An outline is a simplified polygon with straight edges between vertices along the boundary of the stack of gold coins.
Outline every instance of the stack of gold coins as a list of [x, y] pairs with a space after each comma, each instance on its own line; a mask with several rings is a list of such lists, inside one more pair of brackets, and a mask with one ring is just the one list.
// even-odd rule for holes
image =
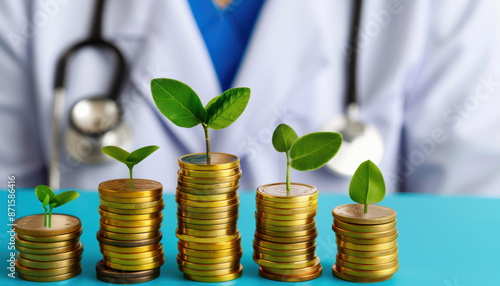
[[211, 153], [211, 160], [209, 165], [206, 161], [205, 153], [187, 155], [179, 158], [178, 186], [176, 194], [178, 225], [176, 232], [179, 253], [177, 259], [179, 269], [186, 279], [203, 282], [221, 282], [233, 280], [241, 276], [243, 271], [240, 261], [242, 256], [241, 237], [237, 227], [239, 200], [237, 192], [241, 175], [238, 156], [220, 153]]
[[315, 187], [303, 184], [292, 183], [289, 193], [286, 189], [286, 183], [263, 185], [257, 189], [256, 200], [257, 205], [256, 218], [256, 231], [253, 245], [254, 253], [253, 257], [255, 262], [260, 265], [259, 271], [260, 275], [266, 278], [279, 281], [292, 282], [308, 281], [319, 277], [322, 273], [320, 261], [315, 252], [317, 233], [315, 217], [317, 210], [318, 191]]
[[15, 247], [18, 251], [18, 258], [15, 263], [15, 267], [19, 277], [25, 280], [37, 282], [52, 282], [66, 280], [81, 274], [81, 261], [83, 250], [83, 245], [79, 240], [82, 233], [82, 228], [80, 220], [74, 216], [59, 214], [52, 214], [51, 227], [44, 227], [44, 214], [38, 214], [25, 217], [18, 219], [14, 222], [16, 234]]
[[104, 258], [96, 264], [97, 278], [102, 281], [110, 283], [127, 284], [140, 283], [150, 281], [158, 277], [160, 273], [160, 268], [164, 261], [164, 254], [161, 242], [162, 235], [160, 229], [163, 218], [162, 211], [164, 204], [162, 197], [162, 185], [155, 181], [140, 179], [133, 179], [133, 191], [130, 190], [130, 179], [120, 179], [103, 182], [99, 186], [100, 205], [99, 212], [101, 216], [100, 229], [97, 234], [100, 250]]
[[397, 271], [399, 266], [398, 261], [398, 256], [396, 218], [396, 212], [389, 208], [377, 205], [368, 205], [367, 212], [364, 212], [364, 205], [360, 204], [340, 205], [332, 210], [334, 221], [332, 228], [336, 234], [338, 250], [336, 259], [336, 263], [332, 266], [333, 275], [341, 279], [354, 282], [377, 282], [389, 280]]

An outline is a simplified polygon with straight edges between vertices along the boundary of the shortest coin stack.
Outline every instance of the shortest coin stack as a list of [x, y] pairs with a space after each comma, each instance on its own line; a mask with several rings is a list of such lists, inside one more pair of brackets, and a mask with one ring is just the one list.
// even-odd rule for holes
[[132, 192], [130, 188], [130, 179], [120, 179], [103, 182], [99, 186], [100, 205], [99, 212], [101, 216], [100, 229], [97, 234], [97, 239], [104, 258], [96, 264], [97, 278], [102, 281], [109, 283], [122, 284], [132, 284], [150, 281], [158, 277], [160, 273], [160, 268], [164, 261], [164, 254], [161, 242], [162, 235], [160, 229], [163, 218], [162, 211], [164, 204], [162, 197], [162, 185], [158, 182], [149, 180], [133, 179], [134, 187]]
[[81, 262], [83, 249], [83, 245], [79, 240], [82, 233], [82, 228], [80, 220], [74, 216], [59, 214], [52, 214], [51, 227], [44, 227], [44, 214], [22, 217], [14, 222], [16, 234], [15, 247], [19, 252], [15, 265], [16, 271], [19, 277], [25, 280], [37, 282], [52, 282], [66, 280], [74, 277], [80, 274], [82, 269]]
[[333, 275], [341, 279], [354, 282], [377, 282], [389, 280], [397, 271], [399, 266], [398, 261], [398, 256], [396, 218], [396, 212], [389, 208], [377, 205], [369, 205], [366, 214], [364, 211], [364, 205], [360, 204], [350, 204], [339, 206], [333, 209], [332, 213], [334, 218], [333, 229], [336, 234], [338, 250], [336, 259], [336, 263], [332, 266]]
[[256, 229], [253, 247], [254, 251], [253, 260], [260, 265], [259, 271], [260, 275], [268, 279], [289, 282], [298, 282], [311, 280], [320, 276], [322, 272], [320, 261], [315, 252], [317, 232], [315, 217], [317, 209], [318, 190], [312, 186], [302, 184], [292, 183], [290, 192], [287, 192], [285, 183], [263, 185], [257, 189], [256, 200], [257, 211], [255, 215], [256, 219]]

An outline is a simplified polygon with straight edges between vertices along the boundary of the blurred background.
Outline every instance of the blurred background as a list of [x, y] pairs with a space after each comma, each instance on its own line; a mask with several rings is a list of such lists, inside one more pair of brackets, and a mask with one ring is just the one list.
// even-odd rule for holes
[[315, 185], [322, 192], [347, 193], [353, 168], [366, 159], [375, 160], [385, 177], [388, 192], [416, 192], [500, 196], [500, 65], [499, 27], [500, 1], [490, 0], [364, 0], [148, 0], [79, 1], [75, 0], [0, 0], [0, 177], [15, 176], [18, 187], [34, 187], [39, 184], [49, 184], [50, 175], [55, 187], [95, 190], [101, 181], [128, 177], [128, 169], [121, 163], [107, 160], [99, 151], [102, 146], [113, 144], [131, 150], [148, 145], [157, 145], [161, 148], [134, 168], [135, 177], [160, 181], [167, 192], [175, 192], [179, 156], [205, 151], [204, 133], [200, 126], [188, 129], [175, 126], [158, 111], [151, 96], [150, 81], [154, 78], [174, 78], [191, 86], [204, 103], [232, 87], [249, 87], [252, 91], [250, 102], [242, 116], [225, 130], [211, 130], [212, 151], [234, 154], [240, 156], [243, 175], [239, 190], [252, 191], [262, 184], [285, 181], [286, 154], [276, 152], [271, 143], [272, 132], [281, 122], [290, 125], [301, 135], [322, 130], [343, 132], [344, 145], [332, 164], [311, 172], [292, 171], [291, 181]]

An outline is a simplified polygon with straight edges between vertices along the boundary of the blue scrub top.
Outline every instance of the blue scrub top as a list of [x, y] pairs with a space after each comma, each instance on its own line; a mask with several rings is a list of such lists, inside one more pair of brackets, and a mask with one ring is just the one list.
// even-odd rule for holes
[[188, 0], [193, 14], [205, 42], [218, 77], [222, 90], [226, 90], [230, 88], [243, 56], [251, 34], [264, 0], [253, 0], [249, 1], [239, 0], [234, 0], [229, 6], [224, 9], [217, 7], [212, 1]]

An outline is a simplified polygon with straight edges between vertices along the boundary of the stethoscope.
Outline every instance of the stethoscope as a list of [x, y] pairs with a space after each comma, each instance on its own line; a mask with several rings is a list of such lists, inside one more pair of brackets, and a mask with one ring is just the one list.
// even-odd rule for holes
[[[370, 160], [376, 164], [381, 161], [384, 151], [384, 142], [380, 132], [375, 126], [369, 123], [360, 121], [358, 117], [359, 105], [356, 86], [357, 58], [357, 51], [353, 51], [348, 66], [348, 71], [346, 91], [345, 114], [341, 114], [334, 117], [323, 125], [321, 131], [329, 131], [338, 132], [343, 135], [343, 141], [342, 146], [334, 158], [326, 164], [327, 168], [336, 174], [344, 176], [349, 176], [353, 175], [357, 168], [363, 161]], [[362, 7], [362, 0], [355, 0], [351, 25], [350, 48], [358, 49], [359, 31]]]
[[102, 24], [104, 0], [96, 0], [90, 34], [88, 38], [73, 45], [61, 55], [57, 62], [55, 78], [51, 126], [52, 130], [49, 177], [49, 185], [55, 189], [59, 189], [61, 178], [61, 165], [60, 156], [62, 120], [64, 109], [66, 93], [66, 70], [70, 59], [81, 49], [92, 47], [108, 50], [116, 56], [117, 63], [114, 69], [114, 76], [109, 90], [105, 94], [81, 99], [69, 110], [69, 124], [64, 138], [65, 150], [72, 159], [78, 163], [98, 164], [110, 160], [101, 151], [102, 147], [109, 145], [116, 145], [125, 148], [129, 148], [132, 141], [131, 131], [122, 119], [123, 111], [119, 98], [126, 81], [127, 65], [124, 57], [117, 47], [102, 37]]

